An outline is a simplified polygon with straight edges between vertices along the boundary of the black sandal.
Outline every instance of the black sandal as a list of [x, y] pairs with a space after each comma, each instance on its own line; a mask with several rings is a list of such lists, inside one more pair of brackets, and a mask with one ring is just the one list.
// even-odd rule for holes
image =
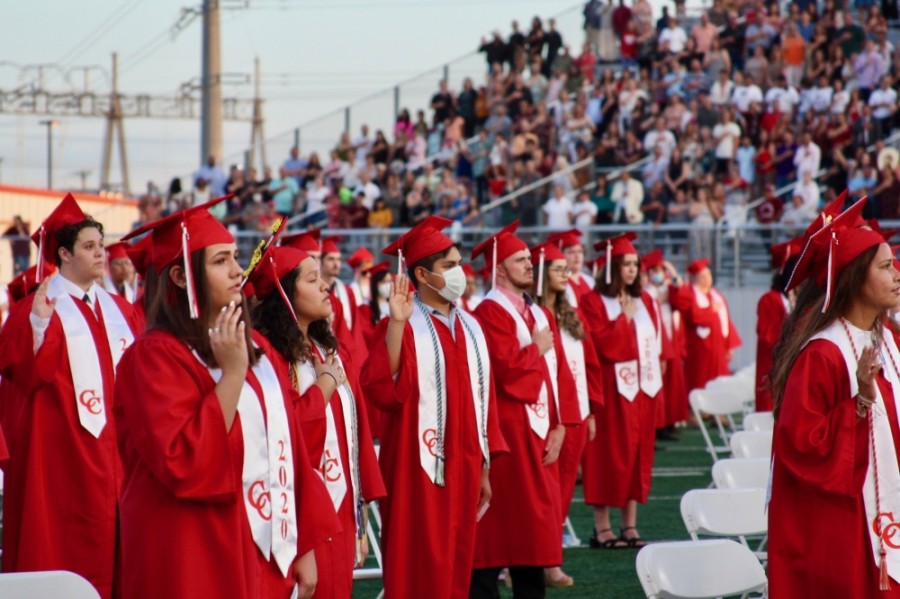
[[635, 548], [640, 549], [648, 544], [639, 536], [637, 536], [630, 538], [625, 537], [625, 531], [630, 530], [635, 530], [636, 532], [636, 527], [632, 526], [620, 528], [620, 535], [617, 539], [626, 542], [628, 548]]
[[626, 541], [624, 544], [622, 537], [613, 537], [604, 541], [599, 541], [599, 535], [608, 532], [612, 532], [611, 528], [604, 529], [598, 531], [595, 527], [594, 533], [589, 540], [589, 545], [591, 549], [621, 549], [629, 547]]

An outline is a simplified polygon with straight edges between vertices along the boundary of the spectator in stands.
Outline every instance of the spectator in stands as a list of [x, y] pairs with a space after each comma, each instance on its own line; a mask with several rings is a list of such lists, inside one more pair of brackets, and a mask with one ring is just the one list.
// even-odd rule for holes
[[13, 275], [17, 275], [23, 272], [29, 268], [31, 248], [30, 233], [30, 229], [29, 224], [24, 221], [20, 215], [14, 215], [11, 226], [2, 234], [7, 237], [11, 237], [10, 242], [11, 250], [13, 261]]
[[855, 197], [872, 194], [878, 183], [877, 179], [876, 172], [867, 154], [864, 160], [851, 177], [848, 183], [848, 189], [851, 194], [855, 194]]
[[483, 37], [479, 46], [478, 51], [485, 54], [488, 73], [492, 70], [495, 65], [505, 62], [507, 54], [507, 48], [499, 31], [494, 31], [491, 41]]
[[565, 187], [561, 185], [555, 185], [553, 188], [553, 194], [544, 204], [542, 208], [543, 217], [543, 221], [546, 226], [555, 229], [564, 229], [570, 227], [573, 221], [572, 212], [573, 204], [567, 195], [567, 191]]
[[349, 202], [340, 206], [340, 223], [341, 228], [354, 229], [368, 228], [369, 215], [370, 211], [364, 206], [365, 195], [364, 191], [360, 190], [353, 195]]
[[639, 224], [644, 221], [641, 209], [644, 197], [644, 189], [642, 183], [632, 177], [630, 170], [623, 170], [619, 179], [613, 186], [611, 198], [616, 205], [613, 221], [616, 223]]
[[821, 163], [821, 150], [819, 146], [813, 142], [811, 134], [807, 131], [802, 134], [800, 139], [800, 143], [794, 155], [793, 162], [797, 176], [802, 177], [805, 172], [815, 175], [819, 171]]
[[303, 159], [300, 154], [300, 148], [297, 146], [292, 146], [289, 157], [283, 164], [283, 168], [286, 172], [287, 176], [293, 177], [299, 187], [303, 184], [306, 177], [307, 161]]
[[695, 40], [697, 52], [705, 53], [711, 49], [713, 41], [718, 37], [718, 31], [717, 26], [710, 22], [707, 12], [702, 12], [699, 20], [694, 26], [691, 31], [691, 37]]
[[677, 20], [673, 17], [669, 17], [665, 28], [660, 32], [658, 40], [659, 48], [660, 52], [664, 53], [677, 55], [682, 52], [685, 48], [688, 38], [684, 30], [678, 25]]
[[871, 93], [868, 100], [868, 104], [872, 109], [872, 117], [879, 122], [879, 128], [882, 132], [889, 131], [897, 111], [897, 105], [898, 95], [896, 90], [892, 87], [893, 81], [891, 75], [885, 75], [881, 80], [880, 86]]
[[296, 179], [296, 175], [291, 175], [288, 169], [283, 165], [279, 170], [279, 177], [271, 180], [268, 187], [269, 192], [272, 194], [275, 210], [278, 215], [287, 218], [292, 217], [298, 208], [299, 192], [299, 186]]
[[724, 174], [728, 171], [728, 167], [730, 163], [734, 158], [739, 141], [741, 137], [741, 129], [739, 125], [732, 120], [731, 110], [725, 109], [722, 114], [722, 122], [714, 127], [712, 132], [716, 145], [715, 155], [716, 161], [716, 174]]
[[[668, 170], [670, 160], [665, 156], [661, 145], [656, 145], [653, 149], [653, 153], [650, 160], [642, 169], [642, 180], [645, 187], [653, 187], [658, 183], [662, 184]], [[673, 152], [677, 151], [677, 147]]]
[[658, 225], [664, 221], [666, 211], [665, 190], [664, 185], [662, 181], [655, 181], [650, 187], [649, 192], [645, 196], [640, 209], [643, 215], [644, 222]]
[[209, 154], [206, 164], [199, 169], [194, 176], [195, 180], [201, 177], [207, 182], [213, 197], [219, 197], [225, 194], [225, 190], [228, 180], [226, 173], [216, 163], [216, 156]]

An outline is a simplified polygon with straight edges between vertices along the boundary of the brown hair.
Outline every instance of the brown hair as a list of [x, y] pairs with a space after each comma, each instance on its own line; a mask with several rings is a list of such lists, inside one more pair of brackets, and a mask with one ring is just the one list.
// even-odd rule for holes
[[550, 308], [556, 316], [559, 328], [566, 331], [574, 338], [580, 341], [585, 338], [585, 332], [583, 324], [579, 318], [577, 313], [569, 303], [565, 292], [556, 293], [556, 298], [553, 305], [549, 306], [545, 303], [549, 294], [549, 274], [550, 264], [548, 261], [544, 266], [542, 293], [540, 304], [545, 307]]
[[[811, 278], [800, 286], [795, 308], [788, 316], [779, 339], [773, 350], [772, 354], [779, 357], [775, 362], [769, 376], [774, 405], [774, 412], [777, 419], [783, 397], [786, 384], [797, 357], [811, 337], [848, 312], [858, 289], [863, 286], [868, 275], [868, 268], [878, 250], [878, 245], [863, 252], [838, 273], [831, 302], [827, 311], [823, 314], [821, 310], [824, 303], [825, 292]], [[880, 330], [880, 321], [876, 328]]]
[[[626, 286], [621, 275], [621, 266], [624, 259], [624, 255], [612, 257], [612, 264], [603, 266], [606, 268], [611, 268], [610, 277], [610, 284], [606, 284], [605, 279], [605, 272], [601, 272], [596, 281], [595, 290], [602, 295], [615, 298], [623, 291], [628, 295], [635, 297], [641, 297], [642, 289], [640, 282], [640, 276], [637, 276], [632, 284]], [[637, 267], [640, 272], [640, 256], [638, 259]]]
[[[172, 281], [170, 274], [173, 267], [179, 265], [180, 261], [166, 267], [160, 272], [158, 277], [148, 278], [145, 290], [145, 305], [147, 313], [147, 330], [158, 329], [167, 331], [191, 347], [208, 366], [214, 368], [218, 366], [210, 344], [208, 327], [204, 316], [212, 310], [209, 302], [205, 260], [206, 256], [206, 248], [202, 248], [191, 253], [191, 267], [194, 274], [200, 318], [191, 320], [186, 289], [180, 287]], [[245, 296], [242, 301], [241, 321], [245, 323], [245, 334], [251, 367], [258, 362], [261, 351], [254, 347], [251, 334], [252, 328], [247, 306], [247, 300]]]

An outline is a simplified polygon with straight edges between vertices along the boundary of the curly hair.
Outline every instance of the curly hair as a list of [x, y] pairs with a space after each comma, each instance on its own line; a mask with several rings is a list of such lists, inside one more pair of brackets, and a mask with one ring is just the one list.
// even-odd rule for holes
[[[92, 227], [97, 229], [102, 237], [104, 233], [103, 225], [90, 216], [86, 216], [86, 218], [80, 222], [64, 226], [54, 232], [54, 237], [59, 249], [65, 248], [70, 253], [74, 253], [74, 246], [79, 234], [83, 229]], [[61, 259], [57, 250], [54, 260], [57, 267], [61, 266]]]
[[[574, 338], [579, 341], [584, 339], [586, 334], [582, 323], [577, 313], [568, 301], [567, 296], [565, 292], [556, 293], [554, 305], [545, 307], [550, 308], [556, 316], [560, 330], [565, 330]], [[544, 265], [543, 285], [541, 291], [544, 298], [549, 297], [549, 277], [550, 263]]]
[[[280, 294], [276, 291], [254, 306], [252, 311], [254, 326], [289, 363], [305, 362], [312, 356], [311, 340], [323, 347], [329, 356], [338, 353], [338, 344], [327, 318], [310, 323], [307, 330], [308, 340], [294, 321]], [[288, 298], [292, 297], [300, 270], [299, 265], [278, 281]]]

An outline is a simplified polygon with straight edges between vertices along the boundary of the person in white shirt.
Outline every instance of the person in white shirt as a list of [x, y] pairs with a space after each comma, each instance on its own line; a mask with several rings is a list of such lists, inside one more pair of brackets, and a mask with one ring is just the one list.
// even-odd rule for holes
[[834, 89], [830, 84], [827, 77], [823, 75], [819, 78], [817, 86], [809, 90], [808, 100], [810, 109], [814, 112], [820, 114], [827, 112], [831, 106], [834, 94]]
[[838, 79], [833, 82], [833, 91], [830, 109], [831, 114], [844, 114], [849, 103], [850, 97], [849, 92], [844, 89], [844, 85], [842, 80]]
[[598, 213], [598, 207], [590, 199], [590, 193], [587, 191], [580, 191], [577, 196], [577, 200], [572, 207], [572, 212], [575, 226], [580, 229], [585, 230], [596, 222], [596, 218]]
[[361, 203], [370, 211], [373, 209], [375, 201], [382, 196], [381, 190], [378, 185], [372, 182], [368, 172], [362, 170], [359, 174], [359, 182], [354, 191], [354, 197], [361, 192], [364, 196]]
[[572, 212], [573, 206], [571, 201], [566, 195], [566, 190], [564, 186], [557, 184], [554, 188], [554, 195], [546, 201], [542, 208], [545, 218], [545, 223], [547, 227], [557, 229], [569, 228], [572, 223]]
[[620, 223], [623, 213], [625, 221], [629, 224], [639, 224], [643, 222], [644, 216], [640, 208], [643, 202], [644, 196], [644, 189], [642, 183], [631, 177], [631, 173], [627, 170], [623, 171], [619, 180], [615, 183], [611, 194], [611, 198], [616, 204], [614, 216], [614, 222]]
[[734, 157], [741, 135], [741, 129], [739, 125], [733, 121], [730, 111], [726, 110], [722, 114], [722, 122], [715, 126], [712, 131], [713, 137], [716, 143], [715, 156], [717, 164], [717, 173], [724, 174], [728, 172], [728, 165]]
[[777, 99], [780, 111], [785, 114], [792, 114], [795, 106], [799, 104], [800, 98], [798, 92], [792, 87], [788, 86], [785, 78], [782, 74], [778, 79], [778, 84], [770, 88], [765, 95], [765, 100], [769, 107], [769, 110], [774, 110], [774, 104]]
[[819, 146], [813, 142], [809, 132], [804, 132], [801, 136], [800, 143], [795, 152], [793, 162], [798, 176], [800, 177], [807, 172], [813, 175], [819, 171], [821, 162], [821, 150]]
[[819, 188], [815, 181], [813, 181], [811, 173], [807, 171], [803, 173], [801, 183], [795, 188], [791, 205], [787, 207], [783, 213], [781, 221], [783, 224], [794, 225], [805, 225], [811, 222], [818, 214], [820, 199], [821, 197]]
[[360, 136], [356, 137], [352, 142], [352, 145], [355, 150], [355, 155], [357, 163], [365, 166], [368, 155], [373, 144], [373, 141], [369, 134], [369, 128], [367, 124], [362, 124], [361, 127]]
[[687, 35], [683, 29], [679, 27], [675, 18], [671, 16], [668, 20], [667, 26], [660, 34], [658, 40], [660, 50], [665, 53], [677, 54], [683, 51], [687, 41]]
[[883, 130], [889, 130], [889, 119], [891, 119], [896, 111], [896, 106], [898, 98], [897, 92], [891, 87], [892, 81], [890, 75], [885, 75], [882, 80], [879, 88], [873, 91], [870, 95], [868, 103], [872, 110], [872, 117], [883, 122]]
[[661, 146], [664, 157], [668, 160], [677, 145], [677, 141], [673, 133], [665, 127], [665, 119], [659, 116], [656, 120], [656, 128], [648, 132], [643, 139], [643, 148], [650, 150], [658, 145]]
[[712, 103], [719, 107], [725, 106], [731, 101], [732, 95], [735, 89], [735, 84], [730, 80], [728, 71], [723, 69], [720, 73], [717, 81], [711, 86], [710, 93]]
[[751, 103], [755, 102], [762, 103], [763, 99], [761, 88], [752, 82], [747, 83], [744, 74], [740, 71], [735, 71], [735, 85], [731, 97], [731, 102], [738, 111], [745, 114], [749, 112]]

